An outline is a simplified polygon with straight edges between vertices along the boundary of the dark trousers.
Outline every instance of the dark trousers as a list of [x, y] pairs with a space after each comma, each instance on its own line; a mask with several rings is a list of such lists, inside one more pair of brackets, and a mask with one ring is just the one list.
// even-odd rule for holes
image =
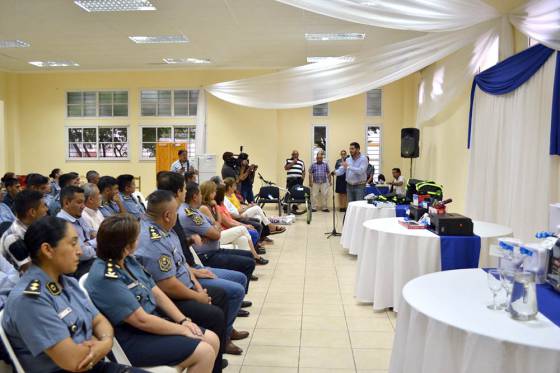
[[254, 227], [255, 229], [259, 234], [259, 241], [261, 241], [266, 237], [270, 235], [270, 229], [259, 220], [255, 218], [242, 218], [238, 220], [244, 224], [248, 224]]
[[294, 186], [297, 185], [303, 185], [303, 178], [301, 177], [295, 177], [291, 178], [287, 178], [286, 185], [287, 189], [289, 189]]
[[246, 275], [247, 280], [246, 293], [248, 290], [249, 282], [255, 268], [255, 261], [251, 252], [250, 251], [233, 249], [221, 249], [200, 254], [199, 257], [204, 266], [218, 268], [228, 269], [240, 272]]
[[213, 372], [217, 373], [222, 371], [222, 355], [225, 347], [226, 339], [226, 316], [228, 312], [228, 299], [224, 290], [218, 287], [210, 286], [206, 287], [209, 296], [211, 297], [212, 304], [203, 304], [193, 300], [183, 300], [179, 301], [175, 300], [174, 302], [181, 312], [199, 326], [212, 331], [220, 338], [220, 352], [217, 357], [214, 366]]

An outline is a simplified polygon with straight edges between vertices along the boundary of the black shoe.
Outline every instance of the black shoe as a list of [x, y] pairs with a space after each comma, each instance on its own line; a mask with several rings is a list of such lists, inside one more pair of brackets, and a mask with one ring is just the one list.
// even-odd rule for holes
[[312, 208], [314, 209], [310, 210], [313, 212], [317, 212], [317, 209]]
[[328, 212], [327, 213], [331, 211], [327, 208], [321, 210], [324, 212]]
[[340, 208], [339, 211], [342, 212], [346, 212], [346, 208]]
[[262, 255], [266, 254], [266, 249], [265, 249], [261, 247], [257, 248], [256, 249], [257, 254]]
[[261, 257], [255, 259], [255, 263], [259, 265], [265, 265], [269, 263], [269, 260], [265, 259]]
[[224, 369], [228, 367], [229, 363], [227, 359], [222, 358], [222, 369]]
[[242, 309], [241, 308], [238, 312], [237, 317], [248, 317], [250, 314], [250, 312]]
[[243, 301], [242, 302], [241, 308], [247, 308], [252, 306], [252, 302], [250, 301], [245, 300]]
[[251, 275], [250, 281], [258, 281], [259, 278], [257, 276], [253, 275]]

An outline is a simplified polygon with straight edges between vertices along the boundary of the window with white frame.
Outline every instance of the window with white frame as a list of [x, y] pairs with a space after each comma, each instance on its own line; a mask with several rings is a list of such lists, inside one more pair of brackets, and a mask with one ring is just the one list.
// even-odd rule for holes
[[382, 116], [382, 89], [374, 89], [367, 91], [366, 96], [366, 114], [369, 118], [369, 116]]
[[376, 180], [379, 175], [381, 170], [382, 152], [381, 142], [382, 140], [382, 125], [368, 125], [366, 128], [366, 154], [369, 158], [369, 163], [375, 167], [374, 180]]
[[89, 126], [85, 127], [75, 126], [67, 127], [67, 160], [84, 160], [88, 159], [95, 160], [129, 160], [128, 127], [118, 126]]
[[327, 149], [327, 125], [313, 125], [312, 131], [312, 162], [316, 161], [316, 155], [322, 150], [326, 159], [327, 155], [326, 151]]
[[140, 158], [143, 160], [155, 160], [156, 156], [156, 144], [162, 142], [187, 143], [188, 156], [192, 159], [196, 154], [196, 125], [170, 125], [166, 126], [141, 126], [141, 154]]
[[82, 117], [128, 117], [128, 91], [72, 91], [66, 93], [67, 105], [67, 117], [77, 118]]
[[323, 104], [318, 104], [313, 106], [312, 109], [312, 115], [315, 117], [319, 116], [320, 117], [324, 116], [328, 116], [328, 103], [321, 103]]
[[179, 116], [184, 117], [182, 116], [192, 117], [197, 115], [197, 110], [199, 91], [197, 90], [190, 90], [183, 89], [179, 90], [141, 90], [141, 115], [144, 116], [168, 117]]

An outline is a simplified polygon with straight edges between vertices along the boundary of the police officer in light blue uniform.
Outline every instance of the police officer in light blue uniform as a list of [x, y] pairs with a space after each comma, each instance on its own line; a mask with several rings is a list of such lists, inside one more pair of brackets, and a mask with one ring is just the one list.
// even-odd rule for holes
[[99, 181], [97, 185], [99, 189], [101, 196], [101, 204], [99, 210], [104, 217], [108, 217], [126, 211], [118, 195], [118, 181], [114, 177], [108, 176], [104, 176], [99, 179]]
[[2, 325], [23, 368], [28, 372], [54, 372], [86, 370], [96, 372], [144, 372], [141, 370], [103, 361], [112, 348], [113, 330], [106, 318], [99, 313], [80, 288], [76, 280], [63, 274], [75, 272], [81, 252], [76, 233], [72, 226], [63, 220], [55, 217], [45, 217], [31, 224], [25, 236], [25, 245], [33, 261], [32, 265], [11, 292], [6, 304]]
[[78, 278], [87, 273], [96, 255], [96, 231], [82, 218], [82, 214], [85, 204], [84, 190], [80, 187], [74, 186], [66, 186], [61, 190], [60, 197], [63, 205], [57, 216], [71, 223], [78, 234], [80, 245], [82, 250], [82, 254], [80, 258], [80, 264], [75, 275]]
[[128, 214], [112, 216], [104, 220], [98, 231], [97, 242], [97, 258], [91, 268], [85, 285], [93, 302], [115, 327], [115, 335], [129, 360], [136, 366], [155, 366], [162, 365], [198, 368], [202, 371], [210, 372], [219, 348], [218, 338], [213, 332], [201, 329], [182, 313], [165, 294], [157, 286], [152, 278], [132, 255], [135, 251], [139, 232], [139, 226], [136, 218]]
[[[178, 204], [173, 194], [165, 190], [157, 190], [148, 196], [148, 211], [141, 221], [141, 230], [138, 250], [135, 255], [152, 276], [158, 285], [175, 303], [180, 310], [191, 318], [198, 324], [213, 331], [221, 338], [222, 344], [227, 353], [236, 353], [241, 354], [242, 350], [229, 341], [229, 337], [233, 329], [233, 323], [241, 304], [245, 289], [239, 289], [242, 295], [237, 297], [237, 302], [234, 306], [234, 310], [229, 310], [229, 296], [226, 291], [218, 286], [209, 285], [203, 288], [191, 271], [184, 256], [178, 236], [173, 229], [176, 222]], [[226, 319], [229, 332], [226, 337]]]
[[4, 203], [0, 202], [0, 223], [7, 222], [12, 222], [16, 219], [15, 215], [10, 207]]
[[129, 174], [124, 174], [117, 177], [119, 193], [123, 204], [126, 211], [131, 214], [139, 218], [145, 212], [145, 208], [144, 204], [135, 197], [133, 193], [136, 191], [136, 187], [135, 183], [134, 176]]

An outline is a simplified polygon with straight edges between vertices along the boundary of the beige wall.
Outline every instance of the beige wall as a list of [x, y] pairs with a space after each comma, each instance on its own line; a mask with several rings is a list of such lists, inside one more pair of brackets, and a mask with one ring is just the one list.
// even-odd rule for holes
[[[144, 118], [139, 116], [139, 93], [141, 88], [197, 88], [210, 83], [259, 75], [264, 71], [224, 70], [200, 71], [171, 70], [165, 71], [95, 72], [59, 72], [14, 74], [0, 74], [0, 98], [6, 96], [7, 137], [12, 145], [7, 147], [6, 167], [18, 173], [39, 172], [47, 175], [52, 168], [59, 167], [66, 171], [76, 171], [83, 174], [90, 169], [95, 169], [103, 174], [117, 175], [121, 173], [130, 173], [141, 177], [143, 193], [148, 193], [155, 188], [154, 172], [155, 162], [139, 160], [140, 137], [139, 124], [195, 124], [194, 119], [166, 119]], [[365, 115], [366, 98], [364, 94], [331, 103], [328, 117], [317, 120], [311, 116], [311, 108], [292, 110], [267, 110], [253, 109], [230, 104], [208, 95], [207, 122], [207, 153], [220, 155], [225, 150], [238, 151], [241, 144], [250, 155], [252, 162], [259, 164], [263, 176], [284, 184], [283, 161], [294, 148], [299, 150], [303, 159], [309, 164], [311, 155], [311, 128], [313, 124], [326, 124], [328, 128], [328, 146], [329, 162], [333, 164], [340, 149], [348, 147], [349, 142], [356, 141], [365, 146], [365, 124], [383, 124], [383, 154], [382, 173], [389, 174], [392, 167], [401, 165], [400, 152], [400, 128], [412, 124], [411, 96], [410, 90], [414, 85], [414, 78], [407, 78], [384, 87], [383, 94], [383, 117], [369, 118]], [[129, 125], [130, 161], [66, 161], [65, 136], [65, 125], [98, 124]], [[108, 119], [66, 119], [65, 114], [65, 92], [69, 90], [92, 90], [96, 89], [125, 89], [129, 91], [129, 118]]]

